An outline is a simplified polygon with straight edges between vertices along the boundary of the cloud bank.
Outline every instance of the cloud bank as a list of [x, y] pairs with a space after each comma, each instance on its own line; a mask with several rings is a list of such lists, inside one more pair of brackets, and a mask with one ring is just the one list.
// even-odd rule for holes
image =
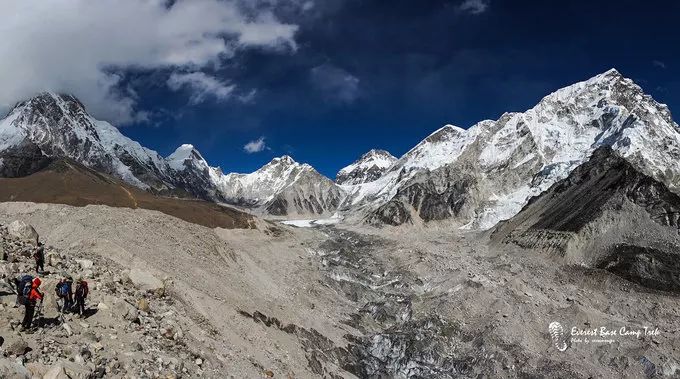
[[121, 88], [126, 70], [166, 70], [179, 72], [171, 75], [168, 85], [175, 88], [185, 87], [195, 91], [190, 101], [199, 102], [211, 96], [221, 99], [228, 98], [234, 87], [207, 75], [200, 70], [219, 67], [221, 61], [234, 57], [242, 49], [256, 47], [280, 50], [294, 50], [296, 46], [294, 38], [298, 26], [281, 23], [266, 6], [259, 7], [257, 12], [243, 12], [236, 0], [179, 0], [171, 4], [163, 0], [23, 0], [4, 2], [3, 7], [3, 21], [0, 25], [0, 82], [3, 88], [0, 92], [0, 108], [5, 111], [17, 102], [42, 91], [50, 91], [72, 93], [81, 99], [95, 116], [121, 124], [138, 121], [148, 114], [136, 109], [137, 99], [133, 88]]

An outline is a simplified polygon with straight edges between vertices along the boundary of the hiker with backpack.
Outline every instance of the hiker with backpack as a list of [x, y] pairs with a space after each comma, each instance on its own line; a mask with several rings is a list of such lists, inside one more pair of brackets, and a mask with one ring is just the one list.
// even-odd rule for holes
[[34, 278], [30, 285], [26, 285], [23, 290], [23, 295], [25, 302], [25, 313], [24, 318], [22, 324], [22, 330], [26, 330], [31, 328], [35, 311], [36, 305], [38, 305], [38, 301], [40, 301], [40, 305], [42, 306], [43, 295], [39, 289], [41, 282], [40, 278]]
[[62, 305], [60, 311], [63, 313], [69, 311], [73, 306], [73, 294], [72, 289], [73, 279], [69, 276], [70, 277], [65, 277], [60, 280], [55, 287], [55, 291], [57, 298], [62, 300]]
[[21, 305], [25, 305], [25, 299], [24, 292], [27, 286], [29, 289], [34, 278], [33, 276], [26, 274], [17, 276], [13, 280], [17, 295], [15, 304], [15, 308]]
[[35, 258], [36, 266], [36, 273], [39, 274], [43, 272], [44, 272], [44, 262], [45, 260], [44, 245], [42, 242], [38, 242], [38, 246], [35, 251], [33, 255], [34, 260]]
[[87, 298], [89, 291], [87, 282], [81, 278], [78, 278], [75, 293], [75, 305], [76, 311], [79, 315], [80, 318], [84, 317], [85, 313], [85, 299]]

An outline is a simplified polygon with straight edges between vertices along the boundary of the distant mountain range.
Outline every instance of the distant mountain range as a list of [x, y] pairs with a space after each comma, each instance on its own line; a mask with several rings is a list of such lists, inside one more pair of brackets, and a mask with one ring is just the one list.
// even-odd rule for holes
[[166, 159], [126, 137], [110, 124], [92, 118], [79, 100], [69, 95], [44, 93], [16, 105], [0, 123], [0, 177], [22, 177], [37, 172], [59, 158], [66, 158], [158, 195], [192, 197], [249, 208], [256, 214], [292, 217], [325, 217], [338, 213], [350, 218], [377, 225], [430, 222], [436, 220], [450, 220], [461, 228], [486, 229], [517, 214], [531, 197], [542, 193], [588, 160], [597, 148], [605, 146], [636, 169], [677, 193], [680, 186], [680, 131], [666, 106], [655, 101], [638, 86], [613, 69], [588, 80], [559, 90], [547, 96], [525, 113], [506, 113], [497, 120], [484, 120], [467, 129], [448, 125], [436, 131], [398, 159], [385, 151], [372, 150], [340, 171], [334, 181], [321, 175], [310, 165], [297, 163], [289, 156], [277, 158], [255, 172], [248, 174], [223, 173], [219, 168], [212, 167], [192, 145], [182, 145]]

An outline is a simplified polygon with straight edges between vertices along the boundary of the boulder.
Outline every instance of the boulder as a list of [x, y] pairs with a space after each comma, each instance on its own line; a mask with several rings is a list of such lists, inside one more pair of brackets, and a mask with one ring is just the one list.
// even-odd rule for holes
[[92, 269], [94, 265], [93, 261], [88, 259], [76, 259], [76, 262], [80, 265], [81, 269], [85, 270]]
[[17, 220], [11, 223], [8, 227], [8, 233], [12, 236], [18, 239], [23, 241], [30, 242], [37, 245], [38, 240], [39, 236], [35, 229], [30, 225], [22, 221]]
[[18, 363], [5, 358], [0, 358], [0, 378], [13, 379], [30, 379], [31, 375], [29, 371], [22, 365]]
[[61, 365], [55, 365], [47, 371], [47, 372], [43, 377], [43, 379], [70, 379], [65, 370]]
[[125, 301], [122, 301], [114, 304], [114, 312], [124, 319], [133, 322], [139, 317], [137, 309], [133, 306]]
[[141, 290], [148, 292], [155, 292], [159, 291], [164, 288], [163, 282], [149, 272], [138, 269], [134, 269], [130, 270], [128, 276], [130, 280], [135, 286]]
[[6, 351], [7, 354], [10, 355], [20, 356], [25, 354], [29, 349], [29, 345], [23, 339], [19, 338], [11, 343], [7, 348]]

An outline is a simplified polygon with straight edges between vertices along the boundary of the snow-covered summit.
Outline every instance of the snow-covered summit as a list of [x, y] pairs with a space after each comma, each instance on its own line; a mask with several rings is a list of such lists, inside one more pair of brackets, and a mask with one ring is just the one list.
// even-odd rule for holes
[[[165, 181], [166, 162], [157, 153], [122, 135], [117, 128], [106, 122], [97, 120], [90, 116], [81, 102], [72, 95], [66, 95], [46, 92], [17, 104], [0, 124], [0, 155], [6, 155], [3, 159], [5, 169], [11, 165], [20, 166], [19, 161], [27, 158], [29, 154], [38, 154], [44, 157], [63, 157], [75, 160], [87, 166], [121, 178], [130, 183], [143, 188], [169, 189]], [[17, 150], [21, 150], [21, 154], [17, 154]]]
[[336, 177], [336, 183], [344, 185], [351, 185], [365, 183], [374, 181], [380, 177], [380, 176], [398, 160], [388, 152], [384, 150], [373, 149], [364, 154], [356, 161], [340, 170]]
[[[472, 227], [486, 228], [517, 213], [530, 197], [538, 194], [557, 181], [564, 178], [576, 167], [586, 161], [598, 146], [609, 146], [643, 172], [661, 181], [677, 192], [680, 188], [680, 133], [667, 107], [655, 101], [631, 80], [612, 69], [587, 80], [558, 90], [546, 96], [534, 107], [523, 113], [506, 113], [496, 121], [484, 120], [466, 130], [448, 125], [434, 132], [402, 157], [375, 182], [353, 186], [344, 207], [378, 209], [382, 216], [392, 211], [400, 214], [414, 208], [426, 216], [436, 209], [439, 215], [447, 212]], [[469, 195], [464, 205], [451, 199], [436, 201], [444, 186], [460, 185]], [[395, 201], [409, 203], [406, 207], [397, 206]]]
[[230, 202], [262, 206], [270, 213], [279, 215], [312, 213], [317, 214], [332, 214], [342, 198], [342, 190], [329, 179], [320, 174], [311, 165], [297, 162], [291, 157], [286, 155], [274, 159], [253, 173], [247, 174], [230, 173], [221, 177], [218, 183], [219, 190]]
[[185, 169], [188, 164], [193, 164], [205, 168], [209, 167], [206, 161], [198, 150], [192, 144], [182, 144], [170, 155], [166, 159], [167, 163], [172, 169], [180, 171]]

